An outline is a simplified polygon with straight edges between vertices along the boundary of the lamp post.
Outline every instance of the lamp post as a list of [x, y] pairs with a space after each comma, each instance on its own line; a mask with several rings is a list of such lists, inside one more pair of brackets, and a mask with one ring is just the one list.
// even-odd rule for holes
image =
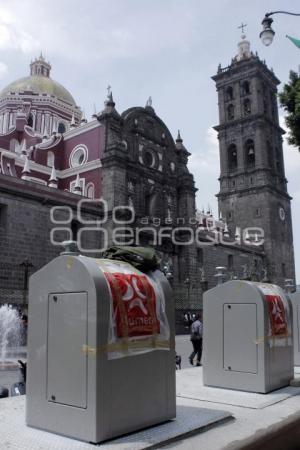
[[30, 269], [34, 267], [32, 263], [26, 258], [20, 265], [20, 267], [24, 268], [24, 275], [23, 294], [23, 306], [27, 305], [26, 304], [26, 299], [28, 288], [29, 273]]
[[163, 267], [162, 271], [168, 280], [170, 282], [173, 278], [173, 274], [171, 270], [170, 265], [166, 263]]
[[285, 11], [276, 11], [272, 12], [266, 13], [264, 18], [262, 22], [263, 28], [259, 36], [262, 42], [265, 46], [270, 46], [273, 41], [273, 40], [275, 33], [272, 27], [273, 20], [270, 16], [274, 15], [275, 14], [284, 14], [296, 16], [300, 16], [300, 13], [293, 13]]
[[184, 281], [184, 283], [187, 287], [188, 303], [190, 303], [190, 289], [191, 283], [190, 278], [187, 277]]

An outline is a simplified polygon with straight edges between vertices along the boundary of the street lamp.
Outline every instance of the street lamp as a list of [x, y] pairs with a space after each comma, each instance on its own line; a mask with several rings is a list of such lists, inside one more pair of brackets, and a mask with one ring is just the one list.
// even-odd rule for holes
[[300, 14], [297, 13], [293, 13], [285, 11], [273, 11], [275, 12], [266, 13], [264, 18], [262, 22], [263, 28], [259, 36], [262, 42], [265, 46], [269, 46], [273, 41], [273, 40], [275, 33], [271, 26], [273, 21], [273, 19], [269, 16], [276, 14], [285, 14], [297, 16], [300, 16]]
[[26, 298], [28, 289], [29, 273], [30, 271], [34, 266], [28, 259], [27, 257], [20, 265], [20, 267], [24, 268], [24, 275], [23, 294], [23, 306], [25, 306], [26, 302]]
[[188, 277], [184, 280], [184, 284], [187, 286], [188, 302], [189, 304], [190, 298], [190, 291], [191, 281], [189, 277]]

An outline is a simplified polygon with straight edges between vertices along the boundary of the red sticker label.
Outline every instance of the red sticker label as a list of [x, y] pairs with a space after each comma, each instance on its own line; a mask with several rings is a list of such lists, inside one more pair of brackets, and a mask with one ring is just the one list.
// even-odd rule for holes
[[266, 300], [268, 304], [270, 324], [271, 326], [271, 336], [277, 337], [280, 336], [286, 336], [288, 333], [288, 327], [286, 319], [286, 315], [283, 301], [279, 295], [266, 295]]
[[117, 273], [107, 273], [106, 271], [105, 275], [109, 283], [112, 295], [113, 307], [113, 312], [117, 328], [116, 333], [119, 338], [126, 337], [134, 337], [152, 335], [160, 332], [160, 324], [156, 312], [156, 295], [153, 287], [145, 275]]

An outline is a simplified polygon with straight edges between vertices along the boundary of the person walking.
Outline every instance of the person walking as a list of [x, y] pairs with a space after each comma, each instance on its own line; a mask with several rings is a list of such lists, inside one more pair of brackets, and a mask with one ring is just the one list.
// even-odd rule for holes
[[191, 365], [193, 365], [195, 356], [197, 355], [197, 361], [196, 365], [201, 367], [202, 347], [202, 340], [203, 326], [201, 320], [201, 315], [198, 313], [195, 318], [195, 321], [192, 323], [191, 328], [191, 337], [190, 339], [192, 343], [193, 347], [193, 351], [190, 356], [189, 359]]

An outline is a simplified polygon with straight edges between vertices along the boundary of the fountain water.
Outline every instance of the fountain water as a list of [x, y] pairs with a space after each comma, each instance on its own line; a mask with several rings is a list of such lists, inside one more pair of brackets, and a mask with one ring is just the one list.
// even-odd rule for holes
[[21, 331], [21, 326], [19, 314], [17, 310], [10, 305], [5, 304], [0, 307], [0, 369], [6, 369], [16, 367], [15, 358], [11, 358], [10, 351], [9, 349], [13, 347], [17, 347], [20, 345]]

